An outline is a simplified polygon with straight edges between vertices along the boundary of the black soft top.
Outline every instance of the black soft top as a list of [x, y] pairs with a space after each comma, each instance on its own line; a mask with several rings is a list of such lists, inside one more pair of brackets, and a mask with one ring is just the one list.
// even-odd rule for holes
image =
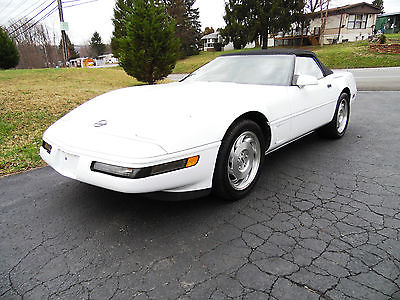
[[317, 57], [313, 52], [307, 50], [297, 49], [268, 49], [264, 50], [255, 50], [243, 51], [225, 54], [220, 55], [223, 56], [237, 56], [260, 55], [292, 55], [304, 57], [311, 57], [317, 62], [321, 69], [324, 75], [325, 76], [329, 76], [327, 75], [333, 74], [333, 71], [325, 66]]

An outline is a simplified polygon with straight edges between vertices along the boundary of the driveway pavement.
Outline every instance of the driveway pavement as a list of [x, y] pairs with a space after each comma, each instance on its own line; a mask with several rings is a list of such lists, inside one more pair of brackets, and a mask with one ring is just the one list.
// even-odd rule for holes
[[228, 203], [211, 197], [183, 202], [161, 202], [104, 190], [62, 177], [48, 167], [0, 179], [0, 298], [5, 299], [207, 299], [400, 299], [400, 92], [360, 92], [358, 101], [354, 106], [349, 131], [340, 141], [323, 140], [313, 134], [268, 156], [260, 181], [254, 192], [242, 201]]

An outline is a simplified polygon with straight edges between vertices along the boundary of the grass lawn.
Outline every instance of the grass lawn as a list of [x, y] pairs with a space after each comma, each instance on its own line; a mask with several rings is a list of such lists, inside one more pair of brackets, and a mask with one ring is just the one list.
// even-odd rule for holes
[[[38, 149], [41, 143], [42, 134], [47, 127], [76, 106], [102, 93], [119, 88], [141, 84], [127, 75], [122, 69], [118, 68], [90, 69], [48, 69], [0, 71], [0, 176], [17, 172], [44, 165], [38, 154]], [[386, 66], [400, 66], [400, 55], [375, 54], [368, 51], [368, 42], [360, 42], [318, 47], [306, 47], [315, 52], [328, 67], [337, 68], [373, 67]], [[174, 69], [174, 73], [188, 73], [203, 65], [214, 58], [225, 52], [203, 52], [199, 55], [180, 60]], [[388, 35], [388, 38], [396, 38], [400, 35]]]
[[45, 129], [56, 120], [78, 105], [102, 93], [115, 89], [139, 84], [136, 80], [129, 76], [120, 68], [107, 68], [103, 69], [48, 69], [0, 71], [0, 176], [44, 165], [38, 154], [38, 149], [41, 143], [41, 137]]
[[[335, 69], [338, 68], [353, 68], [376, 67], [400, 66], [400, 54], [379, 54], [370, 52], [367, 40], [358, 42], [338, 44], [336, 45], [330, 45], [322, 47], [318, 46], [303, 47], [306, 49], [315, 52], [321, 60], [327, 67]], [[189, 73], [218, 56], [222, 54], [235, 51], [227, 51], [225, 52], [202, 52], [200, 55], [187, 58], [178, 62], [174, 70], [174, 73]]]

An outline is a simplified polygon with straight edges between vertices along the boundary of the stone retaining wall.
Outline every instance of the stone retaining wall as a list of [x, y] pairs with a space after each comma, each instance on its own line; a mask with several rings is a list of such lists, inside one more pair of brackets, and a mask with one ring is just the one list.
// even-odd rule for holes
[[371, 51], [379, 53], [387, 53], [396, 54], [400, 54], [400, 44], [370, 44], [369, 46]]

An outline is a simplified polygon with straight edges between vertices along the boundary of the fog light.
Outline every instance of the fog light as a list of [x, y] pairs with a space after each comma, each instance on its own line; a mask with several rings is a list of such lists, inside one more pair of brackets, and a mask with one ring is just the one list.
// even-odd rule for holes
[[91, 169], [93, 171], [103, 173], [120, 177], [129, 178], [134, 178], [135, 176], [141, 169], [136, 169], [132, 168], [113, 165], [97, 162], [92, 162]]

